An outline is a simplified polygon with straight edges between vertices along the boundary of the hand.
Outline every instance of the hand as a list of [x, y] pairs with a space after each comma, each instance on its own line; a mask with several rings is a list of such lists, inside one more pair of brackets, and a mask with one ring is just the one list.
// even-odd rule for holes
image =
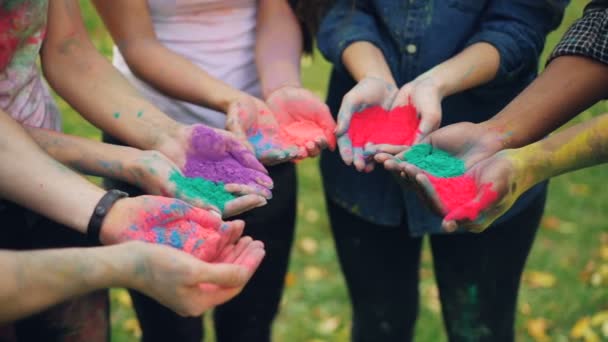
[[180, 169], [170, 160], [161, 153], [156, 151], [143, 151], [137, 154], [137, 158], [131, 161], [128, 166], [131, 176], [130, 182], [135, 185], [143, 189], [148, 194], [177, 198], [197, 207], [204, 209], [216, 211], [226, 217], [230, 217], [266, 204], [266, 198], [256, 194], [256, 190], [251, 187], [235, 184], [224, 185], [225, 190], [239, 197], [225, 203], [223, 210], [205, 200], [204, 196], [196, 197], [192, 196], [190, 192], [181, 190], [174, 180], [174, 176], [182, 176]]
[[232, 103], [227, 112], [226, 129], [231, 132], [251, 146], [255, 152], [257, 158], [265, 165], [273, 165], [288, 161], [298, 156], [298, 146], [281, 140], [279, 124], [275, 116], [263, 101], [251, 96], [245, 96]]
[[135, 265], [135, 274], [127, 274], [126, 281], [128, 287], [136, 289], [157, 300], [164, 305], [183, 316], [198, 316], [212, 307], [225, 302], [237, 295], [249, 280], [259, 265], [265, 254], [263, 244], [246, 237], [239, 240], [236, 245], [232, 245], [222, 258], [213, 263], [206, 263], [180, 251], [162, 246], [138, 242], [125, 243], [125, 259], [133, 258]]
[[[283, 86], [273, 91], [266, 100], [268, 107], [272, 110], [276, 117], [281, 129], [281, 138], [295, 143], [299, 148], [298, 160], [319, 155], [322, 149], [329, 147], [331, 150], [335, 149], [336, 141], [334, 133], [336, 124], [326, 104], [321, 101], [318, 97], [311, 92], [301, 87], [289, 86]], [[303, 127], [306, 129], [298, 129]]]
[[243, 221], [237, 221], [223, 222], [220, 217], [212, 212], [197, 208], [179, 200], [154, 196], [141, 196], [137, 197], [121, 199], [115, 203], [105, 218], [102, 226], [100, 239], [103, 244], [113, 244], [126, 241], [137, 240], [156, 243], [171, 246], [191, 254], [199, 259], [207, 261], [215, 260], [227, 245], [231, 244], [241, 236], [244, 226]]
[[164, 149], [160, 151], [171, 158], [187, 177], [199, 177], [216, 182], [222, 182], [228, 186], [240, 187], [245, 192], [249, 189], [266, 198], [271, 198], [271, 190], [273, 182], [264, 166], [258, 161], [253, 153], [233, 134], [229, 132], [208, 127], [200, 124], [189, 126], [184, 126], [179, 129], [176, 137], [172, 143], [167, 143], [162, 145]]
[[351, 140], [347, 133], [352, 116], [368, 107], [378, 105], [387, 110], [391, 108], [394, 100], [397, 93], [397, 89], [395, 85], [378, 78], [367, 77], [362, 80], [344, 96], [338, 115], [338, 122], [336, 130], [336, 135], [338, 139], [338, 145], [340, 154], [344, 162], [348, 165], [354, 164], [358, 171], [372, 172], [374, 166], [374, 162], [370, 155], [366, 154], [363, 148], [359, 147], [353, 148]]
[[392, 105], [391, 109], [401, 106], [412, 104], [417, 110], [420, 118], [420, 122], [417, 134], [414, 140], [414, 144], [418, 143], [426, 136], [440, 126], [442, 118], [442, 112], [441, 103], [443, 96], [439, 86], [430, 73], [425, 73], [414, 80], [404, 85], [398, 92]]
[[[492, 156], [479, 162], [465, 173], [474, 179], [476, 184], [484, 184], [478, 187], [478, 193], [475, 199], [451, 211], [446, 213], [441, 226], [445, 231], [452, 232], [460, 227], [473, 232], [482, 232], [507, 211], [525, 190], [522, 181], [524, 173], [515, 161], [512, 150], [503, 150]], [[481, 210], [477, 213], [476, 217], [470, 217], [468, 208], [481, 206]]]

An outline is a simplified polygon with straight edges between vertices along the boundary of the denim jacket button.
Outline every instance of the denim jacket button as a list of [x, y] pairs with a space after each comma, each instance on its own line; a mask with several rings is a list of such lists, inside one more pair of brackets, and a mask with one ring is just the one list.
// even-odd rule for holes
[[410, 54], [415, 54], [417, 51], [417, 46], [413, 44], [408, 44], [406, 47], [406, 51]]

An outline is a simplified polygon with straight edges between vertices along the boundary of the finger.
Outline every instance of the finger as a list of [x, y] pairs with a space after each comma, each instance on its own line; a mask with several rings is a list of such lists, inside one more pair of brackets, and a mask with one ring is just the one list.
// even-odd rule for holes
[[234, 262], [243, 252], [247, 247], [253, 240], [250, 236], [245, 236], [238, 240], [238, 241], [230, 253], [224, 256], [221, 260], [221, 262], [230, 263], [234, 263]]
[[220, 250], [223, 250], [226, 246], [235, 244], [242, 235], [244, 230], [245, 225], [244, 221], [240, 220], [234, 220], [232, 221], [227, 221], [223, 223], [220, 227], [219, 232], [222, 237], [226, 239], [224, 242], [225, 244], [221, 246]]
[[398, 107], [404, 106], [409, 104], [410, 102], [410, 96], [412, 87], [408, 84], [407, 84], [401, 88], [397, 93], [394, 99], [390, 108], [390, 110], [392, 110]]
[[328, 141], [326, 137], [324, 136], [322, 137], [318, 137], [314, 139], [315, 143], [320, 150], [327, 148], [328, 148]]
[[418, 144], [427, 136], [432, 132], [436, 130], [440, 126], [441, 120], [441, 109], [439, 108], [434, 111], [428, 112], [421, 114], [421, 120], [414, 140], [414, 144]]
[[355, 147], [353, 150], [353, 163], [355, 167], [359, 172], [363, 171], [366, 165], [365, 157], [363, 152], [363, 148]]
[[234, 264], [241, 265], [246, 267], [250, 270], [252, 274], [257, 269], [261, 262], [265, 254], [264, 244], [260, 241], [252, 241], [242, 253], [234, 262]]
[[393, 158], [389, 159], [386, 159], [383, 163], [385, 169], [389, 171], [398, 172], [402, 171], [401, 170], [401, 166], [399, 162]]
[[348, 135], [347, 134], [340, 136], [338, 139], [338, 144], [339, 152], [345, 164], [350, 166], [353, 162], [353, 150], [351, 141]]
[[231, 156], [239, 162], [243, 166], [260, 172], [268, 175], [268, 172], [263, 165], [259, 162], [254, 154], [242, 144], [236, 140], [231, 139], [227, 142], [228, 146], [228, 150]]
[[319, 155], [321, 151], [320, 149], [315, 142], [311, 141], [308, 141], [305, 146], [309, 157], [315, 157]]
[[272, 196], [271, 192], [270, 191], [274, 186], [273, 180], [268, 175], [264, 174], [259, 174], [255, 181], [256, 181], [256, 184], [249, 184], [259, 188], [259, 190], [263, 191], [267, 198], [271, 198]]
[[243, 287], [250, 278], [250, 271], [245, 267], [239, 265], [227, 264], [223, 263], [219, 264], [213, 264], [201, 262], [192, 265], [195, 267], [196, 273], [194, 283], [208, 283], [223, 287]]
[[379, 163], [384, 163], [387, 161], [392, 160], [394, 159], [394, 155], [388, 153], [382, 152], [380, 152], [374, 155], [374, 160]]
[[353, 96], [351, 92], [350, 92], [345, 95], [343, 99], [338, 113], [337, 120], [337, 124], [335, 132], [335, 135], [338, 136], [344, 135], [347, 131], [353, 114], [355, 111], [355, 107], [359, 107], [357, 103], [352, 100]]
[[376, 154], [382, 152], [390, 154], [395, 155], [405, 150], [409, 149], [410, 146], [404, 145], [379, 144], [368, 143], [365, 147], [366, 151], [368, 151], [373, 154]]
[[427, 176], [423, 173], [419, 173], [415, 178], [416, 182], [421, 188], [424, 192], [425, 197], [430, 200], [430, 204], [435, 211], [443, 215], [447, 214], [447, 210], [444, 205], [434, 187]]
[[224, 189], [225, 191], [237, 196], [256, 195], [269, 199], [273, 196], [272, 195], [269, 189], [265, 187], [261, 187], [257, 185], [250, 185], [234, 183], [225, 184]]
[[194, 207], [192, 207], [192, 210], [185, 211], [183, 215], [179, 218], [182, 220], [187, 220], [192, 221], [205, 228], [217, 229], [222, 223], [221, 217], [214, 213], [210, 211]]
[[233, 200], [226, 202], [224, 209], [224, 217], [229, 217], [237, 215], [259, 207], [261, 207], [267, 204], [267, 200], [263, 197], [256, 195], [247, 195], [240, 197], [238, 197]]
[[375, 166], [375, 161], [374, 163], [373, 159], [369, 162], [368, 162], [364, 169], [364, 173], [370, 173], [374, 170]]

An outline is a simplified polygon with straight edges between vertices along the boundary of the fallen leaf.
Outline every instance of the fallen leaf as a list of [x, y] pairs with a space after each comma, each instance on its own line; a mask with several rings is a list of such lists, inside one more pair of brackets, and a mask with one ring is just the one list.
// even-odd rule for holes
[[602, 335], [604, 338], [608, 338], [608, 321], [606, 321], [602, 323], [601, 329]]
[[325, 273], [321, 268], [314, 266], [306, 266], [304, 270], [304, 277], [309, 281], [317, 281], [321, 279]]
[[604, 260], [608, 260], [608, 246], [605, 245], [600, 247], [600, 257]]
[[591, 329], [591, 318], [588, 316], [586, 316], [581, 318], [575, 323], [570, 332], [570, 337], [574, 338], [575, 339], [580, 339], [585, 337], [587, 331]]
[[318, 329], [320, 333], [327, 335], [332, 333], [336, 331], [339, 326], [341, 321], [339, 317], [337, 316], [332, 316], [323, 320], [319, 325]]
[[305, 220], [309, 223], [313, 224], [317, 222], [318, 221], [320, 216], [318, 211], [315, 209], [311, 209], [308, 209], [305, 214]]
[[318, 249], [318, 244], [316, 240], [312, 238], [308, 237], [303, 237], [299, 242], [299, 246], [301, 250], [305, 253], [309, 255], [312, 255], [316, 253]]
[[587, 342], [600, 342], [599, 336], [592, 330], [590, 329], [585, 332], [584, 341]]
[[589, 185], [585, 184], [579, 184], [573, 183], [575, 184], [570, 184], [569, 189], [569, 193], [574, 196], [580, 197], [587, 196], [590, 192], [590, 190]]
[[552, 230], [556, 230], [560, 227], [561, 223], [561, 221], [558, 217], [551, 215], [547, 215], [542, 218], [541, 222], [541, 226], [547, 229]]
[[596, 265], [595, 264], [592, 260], [589, 260], [586, 264], [582, 271], [581, 271], [579, 275], [582, 281], [586, 283], [590, 281], [591, 277], [595, 270]]
[[424, 298], [426, 307], [433, 313], [439, 314], [441, 310], [441, 305], [439, 299], [439, 295], [437, 286], [433, 283], [434, 284], [430, 284], [423, 289]]
[[136, 338], [140, 338], [142, 334], [141, 329], [138, 322], [135, 318], [128, 318], [130, 319], [126, 319], [122, 325], [123, 329], [127, 332], [131, 334]]
[[592, 326], [598, 326], [603, 324], [606, 322], [608, 322], [608, 311], [602, 311], [595, 313], [592, 317], [590, 322]]
[[125, 307], [130, 308], [132, 307], [132, 303], [131, 298], [129, 294], [126, 290], [122, 289], [120, 289], [115, 292], [115, 298], [119, 305]]
[[530, 270], [525, 272], [523, 278], [525, 283], [531, 288], [550, 288], [555, 285], [557, 280], [553, 274], [547, 272], [541, 271]]
[[286, 287], [290, 287], [296, 284], [297, 280], [295, 274], [291, 272], [288, 272], [285, 277], [285, 285]]
[[524, 302], [520, 307], [520, 313], [524, 315], [530, 315], [532, 310], [530, 305], [528, 302]]
[[545, 342], [550, 341], [550, 337], [547, 333], [550, 323], [544, 318], [537, 318], [533, 319], [526, 320], [526, 329], [528, 334], [537, 342]]

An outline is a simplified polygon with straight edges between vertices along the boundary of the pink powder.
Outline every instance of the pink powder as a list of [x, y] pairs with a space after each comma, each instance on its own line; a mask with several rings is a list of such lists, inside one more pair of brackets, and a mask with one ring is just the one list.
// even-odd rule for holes
[[350, 124], [348, 132], [353, 147], [364, 147], [366, 143], [400, 145], [411, 145], [414, 141], [420, 120], [417, 118], [416, 109], [413, 105], [406, 105], [388, 111], [379, 106], [368, 107], [364, 110], [353, 115]]
[[[437, 177], [426, 174], [446, 209], [448, 213], [445, 218], [447, 220], [458, 220], [465, 219], [473, 220], [477, 219], [480, 211], [484, 209], [497, 198], [497, 193], [491, 189], [492, 184], [482, 184], [479, 189], [473, 178], [466, 175], [455, 177], [445, 178]], [[483, 194], [479, 200], [475, 200], [479, 191]]]
[[280, 135], [279, 136], [281, 141], [287, 144], [291, 144], [295, 145], [299, 147], [304, 147], [309, 142], [313, 142], [320, 137], [325, 137], [324, 131], [315, 123], [311, 121], [297, 121], [281, 127]]

